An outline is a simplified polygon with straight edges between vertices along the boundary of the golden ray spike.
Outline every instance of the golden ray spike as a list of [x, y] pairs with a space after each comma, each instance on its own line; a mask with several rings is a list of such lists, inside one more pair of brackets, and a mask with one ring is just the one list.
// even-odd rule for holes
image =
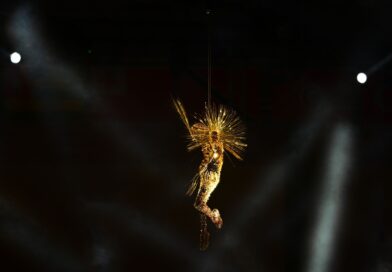
[[179, 115], [184, 124], [188, 130], [191, 135], [191, 131], [189, 123], [186, 112], [180, 100], [178, 99], [173, 99], [173, 103], [177, 112]]

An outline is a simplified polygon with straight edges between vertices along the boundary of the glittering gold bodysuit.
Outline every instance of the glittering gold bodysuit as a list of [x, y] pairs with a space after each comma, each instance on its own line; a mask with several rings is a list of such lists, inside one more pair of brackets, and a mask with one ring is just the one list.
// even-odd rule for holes
[[179, 100], [174, 100], [173, 102], [177, 111], [189, 132], [189, 140], [188, 150], [192, 150], [201, 148], [203, 155], [203, 159], [199, 167], [198, 173], [194, 178], [187, 192], [191, 196], [198, 186], [198, 191], [194, 205], [201, 215], [200, 249], [204, 250], [208, 247], [209, 235], [207, 228], [206, 216], [211, 220], [218, 229], [222, 228], [223, 222], [219, 210], [210, 208], [207, 203], [212, 193], [219, 184], [221, 171], [223, 164], [223, 159], [225, 150], [241, 161], [241, 153], [246, 147], [244, 134], [245, 130], [235, 112], [222, 106], [218, 108], [206, 104], [204, 116], [196, 123], [190, 126], [186, 113], [184, 108]]
[[202, 148], [203, 159], [199, 168], [200, 183], [199, 188], [194, 205], [197, 210], [209, 217], [216, 227], [220, 229], [222, 227], [223, 221], [221, 217], [218, 209], [211, 210], [207, 203], [212, 193], [218, 185], [220, 181], [221, 170], [223, 165], [223, 151], [224, 153], [223, 144], [217, 140], [216, 133], [214, 133], [210, 143], [205, 144]]

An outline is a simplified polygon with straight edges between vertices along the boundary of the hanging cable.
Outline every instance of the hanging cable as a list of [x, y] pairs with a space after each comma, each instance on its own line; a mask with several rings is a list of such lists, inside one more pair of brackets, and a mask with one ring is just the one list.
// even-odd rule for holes
[[211, 78], [211, 69], [212, 65], [211, 46], [211, 20], [210, 18], [211, 14], [211, 10], [208, 9], [206, 13], [208, 17], [207, 18], [207, 35], [208, 51], [207, 53], [208, 57], [208, 61], [207, 65], [208, 69], [207, 68], [208, 78], [208, 102], [208, 107], [211, 108], [211, 83], [212, 85]]

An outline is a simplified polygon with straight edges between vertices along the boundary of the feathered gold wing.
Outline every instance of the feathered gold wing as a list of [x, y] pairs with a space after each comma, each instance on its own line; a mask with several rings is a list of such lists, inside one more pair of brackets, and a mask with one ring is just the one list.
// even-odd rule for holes
[[186, 112], [180, 100], [178, 99], [173, 99], [173, 103], [177, 112], [179, 115], [184, 124], [189, 132], [189, 134], [191, 134], [191, 130], [187, 116]]
[[191, 128], [191, 132], [192, 138], [188, 145], [188, 150], [190, 151], [200, 147], [204, 144], [208, 143], [209, 135], [209, 131], [207, 126], [202, 123], [194, 123]]
[[203, 125], [204, 124], [199, 123], [193, 124], [195, 125], [190, 126], [187, 116], [186, 112], [180, 100], [178, 99], [173, 99], [173, 103], [180, 117], [187, 129], [189, 134], [188, 135], [189, 142], [187, 147], [188, 151], [191, 151], [201, 146], [206, 137], [206, 134], [208, 137], [208, 128]]

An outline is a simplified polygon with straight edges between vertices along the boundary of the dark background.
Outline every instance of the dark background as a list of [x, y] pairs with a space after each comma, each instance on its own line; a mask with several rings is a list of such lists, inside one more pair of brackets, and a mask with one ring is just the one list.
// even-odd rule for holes
[[[391, 144], [392, 130], [392, 64], [387, 61], [392, 49], [392, 1], [327, 1], [315, 3], [292, 1], [144, 1], [59, 2], [55, 1], [1, 1], [0, 69], [0, 271], [365, 271], [392, 272]], [[212, 95], [215, 102], [227, 105], [236, 110], [247, 127], [248, 147], [242, 162], [225, 160], [222, 179], [209, 203], [222, 211], [224, 228], [217, 232], [210, 223], [211, 247], [206, 253], [198, 250], [199, 216], [184, 193], [201, 160], [200, 152], [186, 153], [185, 131], [171, 104], [171, 97], [181, 97], [190, 116], [202, 110], [207, 96], [207, 40], [212, 44]], [[340, 203], [332, 213], [337, 216], [336, 231], [318, 247], [326, 250], [331, 242], [328, 266], [309, 269], [309, 264], [315, 261], [314, 234], [321, 219], [324, 195], [330, 189], [329, 205]], [[348, 161], [346, 165], [330, 158], [330, 153], [335, 145]], [[340, 150], [335, 137], [341, 133], [348, 136], [348, 150]], [[10, 64], [9, 53], [19, 51], [23, 59], [19, 65]], [[369, 80], [362, 86], [355, 80], [359, 71], [368, 72]], [[335, 178], [327, 173], [339, 168], [345, 178]]]

